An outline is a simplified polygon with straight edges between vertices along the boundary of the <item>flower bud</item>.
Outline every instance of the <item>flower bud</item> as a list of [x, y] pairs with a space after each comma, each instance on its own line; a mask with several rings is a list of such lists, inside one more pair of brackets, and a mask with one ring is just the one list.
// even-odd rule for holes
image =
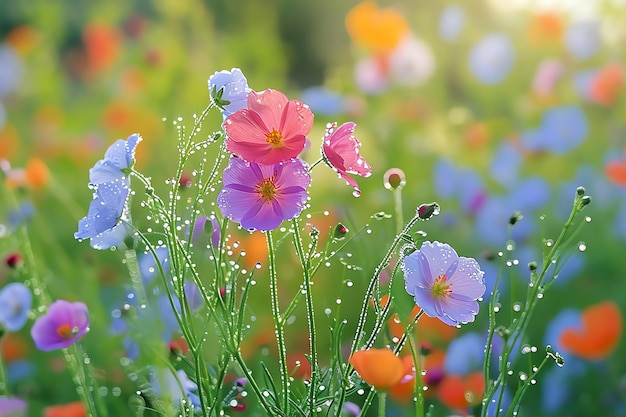
[[345, 238], [345, 236], [349, 230], [348, 230], [346, 226], [341, 223], [338, 223], [335, 228], [333, 234], [333, 239], [337, 240], [341, 240]]
[[16, 268], [23, 265], [23, 260], [22, 256], [18, 253], [16, 252], [12, 252], [14, 253], [11, 253], [5, 257], [5, 263], [8, 267], [12, 268]]
[[390, 190], [401, 189], [406, 185], [406, 178], [405, 174], [401, 169], [397, 168], [391, 168], [385, 172], [383, 177], [383, 181], [385, 188]]
[[436, 202], [420, 205], [417, 210], [418, 217], [422, 220], [427, 220], [440, 213], [440, 206]]
[[515, 211], [511, 216], [509, 219], [509, 224], [512, 226], [516, 224], [519, 220], [523, 219], [523, 215], [519, 211]]
[[580, 202], [579, 205], [580, 209], [581, 209], [588, 205], [591, 201], [591, 197], [585, 195], [580, 198]]

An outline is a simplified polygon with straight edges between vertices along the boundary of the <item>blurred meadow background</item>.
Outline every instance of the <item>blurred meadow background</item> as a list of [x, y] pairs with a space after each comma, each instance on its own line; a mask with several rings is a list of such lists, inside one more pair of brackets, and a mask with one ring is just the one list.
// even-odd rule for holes
[[[358, 178], [361, 194], [358, 199], [331, 170], [314, 170], [309, 221], [325, 235], [340, 221], [351, 235], [363, 230], [316, 279], [314, 288], [322, 346], [329, 345], [328, 323], [336, 317], [346, 317], [353, 331], [363, 288], [396, 232], [399, 216], [409, 218], [419, 204], [437, 201], [442, 213], [422, 226], [429, 239], [450, 243], [460, 255], [478, 259], [489, 287], [501, 273], [501, 318], [514, 317], [528, 282], [528, 262], [539, 261], [549, 239], [555, 239], [571, 207], [576, 188], [583, 185], [593, 200], [584, 213], [590, 219], [567, 254], [567, 263], [538, 307], [526, 341], [529, 346], [555, 345], [566, 359], [565, 367], [550, 366], [529, 390], [521, 416], [626, 416], [626, 347], [621, 339], [623, 309], [626, 305], [626, 95], [624, 90], [625, 0], [340, 1], [322, 0], [91, 1], [0, 1], [0, 159], [5, 177], [0, 189], [0, 290], [11, 282], [25, 282], [35, 270], [51, 298], [85, 302], [90, 312], [90, 329], [81, 342], [90, 355], [102, 397], [114, 416], [128, 416], [140, 400], [125, 339], [115, 326], [128, 291], [128, 273], [117, 251], [96, 251], [73, 236], [90, 203], [89, 170], [113, 141], [137, 132], [145, 138], [137, 150], [137, 166], [165, 194], [165, 180], [176, 171], [176, 119], [189, 120], [210, 102], [207, 80], [215, 71], [240, 67], [253, 91], [275, 88], [310, 105], [316, 118], [304, 159], [311, 163], [319, 158], [318, 147], [327, 122], [354, 120], [363, 155], [374, 171], [370, 178]], [[39, 352], [30, 337], [31, 319], [21, 330], [5, 332], [0, 340], [10, 393], [28, 402], [28, 416], [58, 416], [49, 407], [78, 401], [76, 390], [59, 352]], [[437, 404], [435, 416], [469, 413], [464, 378], [480, 368], [487, 303], [475, 322], [460, 329], [424, 324], [417, 336], [427, 338], [433, 368], [441, 373], [427, 393], [427, 402]], [[258, 314], [248, 337], [248, 357], [262, 359], [276, 355], [271, 319]], [[267, 259], [264, 236], [239, 230], [230, 239], [247, 252], [241, 261], [247, 269]], [[292, 366], [303, 359], [309, 342], [299, 332], [304, 322], [302, 318], [286, 328]], [[281, 257], [280, 291], [292, 294], [300, 285], [298, 272], [290, 273], [288, 252]], [[390, 399], [388, 415], [411, 415], [408, 396], [399, 392]], [[267, 286], [258, 284], [249, 304], [267, 312]], [[383, 175], [392, 168], [406, 176], [401, 191], [390, 189]], [[205, 124], [208, 133], [220, 129], [221, 115], [215, 111]], [[617, 315], [597, 315], [597, 307], [616, 306]], [[524, 217], [507, 232], [512, 212], [520, 211]], [[397, 298], [408, 313], [412, 301], [405, 293]], [[264, 285], [267, 271], [263, 266], [255, 278]], [[256, 415], [253, 406], [230, 414]], [[295, 378], [307, 378], [306, 366], [300, 366]], [[29, 318], [37, 317], [37, 296]], [[401, 199], [400, 213], [393, 205]]]

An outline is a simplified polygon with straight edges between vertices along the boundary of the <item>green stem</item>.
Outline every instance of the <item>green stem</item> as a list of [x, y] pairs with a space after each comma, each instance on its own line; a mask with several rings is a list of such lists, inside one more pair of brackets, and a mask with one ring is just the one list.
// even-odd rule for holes
[[319, 159], [309, 166], [309, 171], [310, 173], [313, 169], [313, 168], [319, 164], [324, 161], [324, 158], [319, 158]]
[[99, 414], [93, 399], [92, 392], [88, 383], [83, 365], [84, 357], [80, 354], [76, 343], [68, 348], [63, 348], [63, 355], [68, 369], [72, 375], [72, 379], [77, 387], [76, 390], [81, 400], [86, 407], [87, 415], [89, 417], [98, 417]]
[[[542, 286], [543, 280], [553, 260], [557, 258], [558, 252], [566, 237], [576, 215], [581, 209], [579, 204], [580, 196], [577, 196], [574, 202], [573, 207], [557, 239], [553, 244], [548, 254], [543, 260], [542, 270], [535, 280], [531, 278], [531, 287], [522, 312], [519, 319], [515, 323], [510, 333], [510, 337], [506, 342], [500, 360], [500, 372], [494, 384], [488, 386], [482, 402], [481, 416], [486, 417], [487, 413], [487, 405], [499, 387], [504, 387], [508, 378], [507, 367], [512, 350], [525, 332], [533, 312], [540, 297], [538, 296]], [[503, 400], [504, 389], [501, 389], [497, 403], [496, 417], [500, 415], [499, 411]], [[491, 346], [487, 346], [488, 350]]]
[[[9, 393], [8, 388], [8, 383], [5, 370], [4, 362], [1, 352], [0, 355], [0, 396], [8, 396]], [[0, 332], [5, 332], [5, 330], [0, 328]], [[1, 335], [0, 338], [0, 344], [2, 340], [2, 339]]]
[[396, 233], [400, 233], [401, 230], [404, 223], [403, 216], [402, 193], [402, 187], [398, 187], [393, 190], [394, 198], [394, 206], [396, 221]]
[[263, 408], [266, 415], [271, 416], [272, 414], [272, 408], [267, 402], [267, 398], [257, 383], [250, 370], [244, 360], [240, 352], [239, 351], [235, 353], [234, 357], [236, 361], [239, 365], [248, 382], [252, 388], [256, 395]]
[[[408, 233], [415, 223], [420, 220], [419, 216], [416, 214], [405, 226], [399, 234], [394, 239], [390, 247], [377, 267], [372, 277], [369, 282], [368, 287], [364, 296], [355, 334], [351, 347], [350, 354], [351, 355], [355, 352], [362, 338], [362, 334], [366, 319], [369, 301], [378, 282], [380, 275], [385, 267], [388, 265], [390, 259], [399, 243], [404, 241], [404, 235]], [[353, 368], [351, 366], [347, 366], [344, 374], [346, 378], [351, 372]]]
[[379, 417], [384, 417], [386, 416], [385, 412], [386, 406], [386, 392], [380, 392], [378, 398], [379, 398], [378, 407], [378, 413]]
[[282, 386], [282, 410], [288, 416], [289, 400], [290, 392], [286, 348], [284, 334], [284, 320], [280, 313], [280, 309], [278, 299], [278, 287], [274, 245], [271, 231], [266, 231], [266, 238], [268, 250], [271, 300], [272, 315], [274, 320], [279, 357], [280, 374]]
[[420, 353], [418, 352], [417, 345], [415, 338], [415, 333], [411, 332], [409, 339], [409, 344], [413, 360], [415, 370], [415, 374], [414, 393], [416, 399], [415, 408], [415, 417], [424, 417], [424, 394], [422, 376], [422, 370]]
[[316, 398], [318, 365], [315, 321], [312, 291], [312, 285], [310, 273], [310, 257], [306, 257], [303, 249], [298, 220], [295, 217], [292, 222], [294, 233], [294, 243], [298, 257], [299, 257], [303, 272], [303, 287], [305, 294], [307, 317], [309, 332], [309, 349], [310, 355], [309, 360], [311, 363], [311, 376], [309, 388], [309, 410], [311, 415], [314, 414]]
[[[127, 249], [124, 254], [125, 258], [126, 266], [130, 276], [132, 286], [139, 306], [147, 306], [147, 297], [143, 281], [139, 267], [137, 255], [135, 249]], [[154, 260], [156, 264], [159, 262], [158, 258]]]

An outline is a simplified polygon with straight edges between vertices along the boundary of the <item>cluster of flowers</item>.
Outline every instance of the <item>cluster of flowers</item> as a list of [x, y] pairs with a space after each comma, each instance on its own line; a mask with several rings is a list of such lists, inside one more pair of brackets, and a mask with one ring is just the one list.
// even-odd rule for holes
[[[240, 70], [235, 68], [230, 71], [222, 71], [215, 74], [209, 79], [209, 86], [214, 102], [221, 108], [224, 119], [223, 127], [226, 133], [226, 149], [234, 154], [223, 174], [223, 188], [216, 200], [223, 216], [239, 223], [244, 229], [272, 230], [278, 227], [282, 221], [290, 219], [300, 214], [305, 207], [308, 199], [307, 189], [311, 181], [309, 165], [298, 157], [307, 145], [307, 136], [312, 128], [314, 115], [307, 105], [298, 100], [289, 100], [283, 93], [272, 89], [256, 92], [249, 89], [245, 77]], [[356, 181], [347, 174], [352, 174], [368, 177], [372, 170], [360, 154], [360, 142], [352, 135], [356, 126], [353, 122], [346, 122], [338, 128], [336, 123], [328, 124], [322, 147], [323, 158], [346, 182], [354, 187], [356, 195], [361, 194]]]

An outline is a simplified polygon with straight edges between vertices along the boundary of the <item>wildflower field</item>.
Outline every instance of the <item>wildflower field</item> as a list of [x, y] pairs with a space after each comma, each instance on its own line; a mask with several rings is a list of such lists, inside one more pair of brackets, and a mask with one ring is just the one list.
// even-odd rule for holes
[[122, 1], [88, 2], [31, 0], [0, 3], [0, 417], [308, 416], [553, 417], [626, 416], [626, 350], [622, 338], [626, 290], [626, 93], [625, 88], [626, 0], [311, 1], [303, 0]]

